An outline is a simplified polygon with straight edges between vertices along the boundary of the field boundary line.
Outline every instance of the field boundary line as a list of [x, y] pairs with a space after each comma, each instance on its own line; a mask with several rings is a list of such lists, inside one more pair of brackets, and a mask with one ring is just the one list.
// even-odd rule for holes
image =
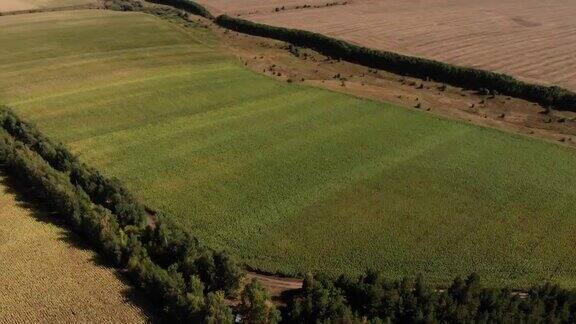
[[65, 6], [61, 7], [43, 8], [23, 10], [7, 11], [3, 11], [5, 12], [0, 11], [0, 16], [10, 16], [26, 14], [49, 12], [68, 11], [72, 10], [95, 9], [104, 9], [103, 5], [99, 1], [98, 3], [81, 5]]
[[[300, 29], [280, 27], [229, 16], [225, 14], [214, 17], [207, 9], [191, 0], [144, 0], [153, 3], [161, 3], [194, 15], [199, 15], [212, 20], [218, 27], [249, 35], [282, 41], [293, 45], [311, 49], [329, 57], [372, 68], [387, 71], [402, 76], [413, 77], [424, 80], [431, 80], [492, 95], [502, 94], [540, 104], [544, 106], [569, 111], [576, 111], [576, 92], [554, 85], [550, 86], [524, 81], [507, 74], [466, 66], [462, 66], [426, 58], [366, 47], [319, 33]], [[199, 14], [198, 8], [202, 9]]]

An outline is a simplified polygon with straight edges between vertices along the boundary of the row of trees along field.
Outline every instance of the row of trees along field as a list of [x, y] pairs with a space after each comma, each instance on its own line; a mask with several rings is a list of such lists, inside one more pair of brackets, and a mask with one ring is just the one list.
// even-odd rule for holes
[[369, 272], [353, 279], [344, 275], [337, 280], [309, 276], [305, 278], [303, 291], [290, 301], [284, 315], [289, 323], [391, 323], [571, 323], [576, 322], [576, 292], [564, 289], [554, 285], [546, 284], [530, 288], [527, 293], [519, 293], [506, 289], [482, 287], [479, 276], [472, 274], [464, 280], [456, 278], [446, 290], [438, 290], [427, 286], [421, 276], [413, 280], [407, 279], [394, 281], [386, 280], [379, 272]]
[[[458, 66], [429, 59], [405, 55], [392, 52], [372, 49], [309, 31], [267, 25], [225, 15], [221, 15], [215, 18], [205, 7], [191, 0], [147, 0], [151, 2], [171, 6], [212, 20], [221, 27], [242, 33], [284, 41], [297, 46], [307, 47], [332, 58], [340, 59], [365, 66], [379, 69], [402, 75], [449, 84], [457, 87], [495, 94], [506, 95], [538, 103], [546, 107], [551, 107], [563, 110], [576, 111], [576, 93], [557, 86], [547, 86], [525, 82], [505, 74], [467, 67]], [[112, 7], [124, 10], [146, 10], [135, 0], [113, 0]]]
[[[226, 253], [212, 250], [199, 243], [192, 233], [174, 223], [169, 215], [148, 215], [144, 207], [118, 180], [106, 178], [96, 170], [81, 163], [61, 144], [52, 142], [32, 125], [23, 121], [7, 108], [0, 108], [0, 163], [21, 181], [41, 200], [91, 243], [116, 266], [126, 269], [135, 284], [149, 293], [151, 299], [157, 302], [172, 320], [179, 322], [233, 323], [233, 313], [226, 299], [235, 294], [240, 286], [243, 271]], [[241, 303], [238, 311], [247, 323], [275, 323], [279, 321], [290, 323], [333, 323], [398, 322], [421, 323], [504, 322], [545, 322], [576, 323], [576, 292], [547, 284], [531, 287], [526, 294], [515, 293], [505, 288], [488, 288], [481, 285], [478, 276], [472, 275], [465, 280], [457, 278], [448, 289], [440, 290], [426, 286], [422, 278], [391, 281], [378, 272], [369, 273], [355, 278], [343, 276], [336, 280], [308, 274], [302, 290], [287, 297], [287, 305], [282, 308], [282, 316], [270, 302], [268, 293], [259, 283], [253, 282], [246, 286], [241, 294]]]
[[236, 31], [252, 35], [276, 39], [300, 46], [310, 48], [330, 57], [340, 59], [370, 67], [384, 70], [398, 74], [441, 82], [468, 89], [479, 90], [511, 96], [535, 102], [545, 106], [550, 106], [561, 109], [576, 111], [576, 93], [556, 86], [545, 86], [524, 82], [504, 74], [453, 65], [433, 60], [366, 48], [317, 33], [302, 30], [271, 26], [237, 18], [221, 15], [214, 20], [219, 26]]
[[[236, 294], [243, 276], [243, 270], [224, 252], [212, 250], [200, 244], [191, 233], [172, 222], [170, 216], [158, 215], [154, 221], [146, 215], [143, 206], [116, 180], [107, 179], [97, 171], [82, 164], [61, 144], [55, 144], [31, 125], [22, 121], [9, 109], [0, 107], [0, 164], [12, 175], [17, 177], [22, 184], [49, 209], [65, 219], [72, 229], [78, 232], [114, 265], [125, 269], [135, 284], [149, 293], [150, 298], [159, 305], [171, 320], [178, 322], [228, 323], [233, 321], [233, 314], [226, 299]], [[278, 312], [270, 302], [266, 290], [259, 284], [254, 282], [244, 287], [241, 310], [246, 317], [252, 316], [258, 320], [278, 319]]]
[[[143, 207], [119, 181], [107, 179], [97, 171], [82, 164], [61, 144], [56, 144], [38, 131], [36, 127], [23, 121], [9, 109], [0, 108], [0, 163], [30, 189], [32, 193], [60, 216], [65, 218], [69, 225], [89, 241], [116, 266], [125, 268], [135, 284], [148, 292], [151, 299], [158, 303], [173, 321], [184, 322], [229, 323], [233, 321], [233, 313], [226, 300], [239, 289], [242, 271], [225, 252], [214, 251], [201, 245], [190, 232], [174, 224], [169, 216], [159, 215], [152, 225], [147, 224], [150, 220]], [[448, 289], [440, 290], [426, 286], [423, 279], [394, 281], [387, 280], [377, 271], [354, 278], [343, 276], [336, 280], [309, 275], [305, 279], [303, 289], [286, 297], [287, 305], [282, 308], [282, 316], [270, 301], [268, 293], [258, 282], [252, 282], [241, 292], [241, 304], [237, 311], [247, 323], [276, 323], [282, 321], [288, 323], [371, 323], [390, 322], [429, 323], [495, 322], [545, 322], [576, 323], [576, 292], [547, 284], [530, 288], [526, 294], [515, 293], [505, 288], [486, 288], [481, 285], [478, 276], [472, 275], [465, 280], [456, 279]]]

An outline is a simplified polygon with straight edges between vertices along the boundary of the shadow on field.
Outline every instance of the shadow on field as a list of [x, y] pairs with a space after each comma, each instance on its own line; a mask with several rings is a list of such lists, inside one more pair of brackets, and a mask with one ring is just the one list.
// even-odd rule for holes
[[8, 173], [0, 164], [0, 185], [5, 187], [6, 193], [14, 195], [19, 207], [25, 208], [30, 211], [32, 216], [37, 220], [44, 223], [55, 225], [65, 229], [59, 239], [67, 243], [70, 247], [81, 250], [94, 252], [91, 260], [96, 266], [112, 268], [114, 274], [127, 288], [122, 292], [125, 302], [129, 303], [140, 309], [150, 323], [163, 323], [160, 310], [147, 298], [143, 292], [135, 288], [122, 270], [116, 268], [96, 251], [92, 249], [90, 245], [77, 234], [71, 231], [65, 219], [61, 218], [58, 214], [47, 209], [43, 202], [32, 194], [29, 189], [19, 181], [15, 175]]

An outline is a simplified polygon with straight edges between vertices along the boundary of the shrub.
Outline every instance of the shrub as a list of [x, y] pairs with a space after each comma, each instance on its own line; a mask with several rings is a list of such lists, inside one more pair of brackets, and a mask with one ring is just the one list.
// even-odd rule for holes
[[164, 215], [160, 214], [157, 218], [156, 224], [154, 228], [147, 228], [142, 237], [142, 241], [145, 247], [149, 252], [152, 259], [160, 265], [166, 267], [173, 264], [177, 264], [185, 277], [198, 276], [202, 281], [205, 286], [205, 291], [216, 291], [221, 290], [230, 295], [238, 289], [243, 272], [229, 255], [224, 252], [216, 252], [200, 244], [197, 239], [188, 232]]
[[123, 227], [130, 225], [140, 227], [144, 227], [146, 215], [144, 206], [137, 201], [128, 190], [123, 187], [119, 180], [106, 178], [99, 173], [96, 169], [90, 168], [85, 165], [75, 161], [71, 166], [70, 177], [72, 183], [79, 185], [86, 191], [94, 202], [108, 209], [117, 216], [120, 224]]
[[287, 318], [289, 322], [300, 323], [312, 323], [334, 321], [349, 315], [351, 311], [346, 302], [343, 292], [328, 280], [315, 278], [309, 273], [303, 283], [302, 295], [290, 301], [287, 310]]
[[212, 292], [207, 295], [206, 309], [206, 313], [205, 322], [208, 324], [219, 324], [234, 323], [234, 317], [230, 309], [226, 304], [225, 297], [224, 293], [220, 291], [216, 292]]
[[270, 297], [266, 289], [254, 278], [244, 289], [241, 295], [241, 312], [243, 316], [243, 320], [249, 323], [258, 324], [274, 324], [280, 322], [280, 314], [273, 303], [271, 302]]

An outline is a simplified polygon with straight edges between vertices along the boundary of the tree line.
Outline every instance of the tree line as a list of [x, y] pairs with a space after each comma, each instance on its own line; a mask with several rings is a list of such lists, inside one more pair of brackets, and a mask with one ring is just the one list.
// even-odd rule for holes
[[[402, 75], [449, 84], [455, 86], [478, 91], [506, 95], [537, 103], [545, 107], [571, 111], [576, 111], [576, 93], [567, 89], [557, 86], [548, 86], [522, 81], [508, 75], [474, 68], [458, 66], [434, 60], [368, 48], [309, 31], [267, 25], [225, 15], [215, 17], [203, 6], [192, 0], [146, 0], [155, 3], [168, 5], [181, 10], [213, 20], [220, 27], [256, 36], [265, 37], [287, 42], [294, 45], [309, 48], [330, 57]], [[131, 10], [141, 10], [142, 8], [133, 6], [134, 0], [114, 0], [118, 4], [126, 3]]]
[[214, 16], [203, 6], [194, 1], [188, 0], [147, 0], [153, 3], [172, 6], [172, 7], [183, 10], [192, 14], [198, 15], [212, 20], [214, 19]]
[[232, 17], [221, 15], [214, 20], [219, 26], [235, 31], [257, 36], [271, 38], [287, 42], [295, 45], [309, 48], [330, 57], [344, 60], [373, 68], [381, 69], [401, 75], [450, 84], [456, 86], [479, 91], [489, 90], [490, 92], [519, 98], [564, 110], [576, 111], [576, 93], [557, 86], [547, 86], [530, 83], [518, 80], [508, 75], [473, 68], [457, 66], [429, 59], [409, 56], [391, 52], [372, 49], [309, 31], [272, 26]]
[[[34, 126], [23, 121], [9, 109], [0, 107], [0, 164], [24, 184], [53, 211], [86, 239], [115, 266], [126, 269], [134, 284], [146, 291], [172, 321], [181, 322], [230, 323], [236, 319], [227, 299], [238, 291], [243, 272], [233, 259], [224, 252], [212, 250], [204, 246], [188, 231], [175, 223], [171, 217], [163, 214], [154, 215], [154, 224], [146, 224], [150, 216], [132, 194], [117, 180], [106, 178], [97, 171], [82, 164], [61, 144], [52, 142]], [[374, 323], [394, 322], [399, 323], [529, 322], [576, 323], [576, 291], [549, 284], [532, 286], [524, 295], [504, 288], [488, 288], [481, 285], [479, 276], [473, 274], [465, 279], [456, 278], [446, 290], [439, 290], [427, 285], [422, 277], [400, 280], [388, 280], [382, 273], [370, 271], [358, 277], [342, 276], [336, 280], [321, 276], [306, 275], [302, 290], [285, 296], [286, 304], [280, 311], [271, 303], [269, 294], [262, 285], [254, 281], [245, 286], [240, 295], [240, 305], [236, 311], [246, 323]]]
[[324, 278], [316, 278], [310, 275], [305, 278], [302, 292], [290, 301], [284, 313], [287, 322], [294, 323], [572, 323], [576, 322], [576, 291], [566, 290], [554, 285], [546, 284], [531, 287], [526, 294], [516, 293], [507, 289], [497, 288], [488, 288], [481, 285], [479, 276], [473, 273], [465, 279], [456, 278], [446, 290], [438, 290], [427, 286], [421, 276], [414, 279], [388, 280], [379, 272], [370, 272], [354, 278], [343, 276], [336, 280]]
[[[244, 272], [226, 252], [212, 250], [202, 245], [191, 232], [175, 223], [172, 217], [160, 213], [153, 217], [153, 224], [149, 224], [151, 217], [141, 203], [116, 179], [109, 179], [96, 170], [83, 164], [60, 143], [53, 142], [34, 126], [22, 120], [8, 108], [0, 107], [0, 163], [28, 187], [52, 210], [65, 219], [72, 229], [79, 232], [116, 266], [125, 269], [135, 285], [145, 290], [174, 322], [232, 323], [234, 319], [232, 310], [226, 299], [236, 293]], [[503, 288], [482, 287], [478, 276], [474, 274], [465, 279], [456, 278], [447, 290], [438, 290], [426, 285], [422, 278], [398, 280], [387, 280], [383, 274], [374, 271], [354, 278], [343, 276], [336, 280], [320, 276], [306, 275], [302, 291], [286, 296], [287, 305], [282, 308], [282, 315], [271, 302], [268, 292], [257, 282], [249, 283], [241, 293], [241, 303], [237, 311], [247, 323], [369, 323], [397, 322], [420, 323], [505, 322], [539, 322], [576, 323], [576, 292], [548, 284], [531, 287], [525, 296]]]
[[[97, 171], [84, 165], [61, 144], [56, 144], [39, 132], [36, 127], [23, 121], [8, 108], [0, 107], [0, 165], [29, 189], [33, 195], [45, 204], [47, 208], [64, 219], [69, 226], [87, 240], [116, 267], [124, 268], [135, 284], [146, 291], [173, 322], [233, 323], [233, 313], [226, 299], [237, 294], [244, 272], [226, 252], [213, 250], [203, 245], [186, 229], [173, 222], [171, 217], [160, 214], [151, 219], [140, 202], [116, 179], [108, 179]], [[267, 291], [258, 283], [250, 283], [244, 289], [241, 310], [245, 316], [255, 312], [265, 319], [278, 319], [279, 313], [270, 302]]]

